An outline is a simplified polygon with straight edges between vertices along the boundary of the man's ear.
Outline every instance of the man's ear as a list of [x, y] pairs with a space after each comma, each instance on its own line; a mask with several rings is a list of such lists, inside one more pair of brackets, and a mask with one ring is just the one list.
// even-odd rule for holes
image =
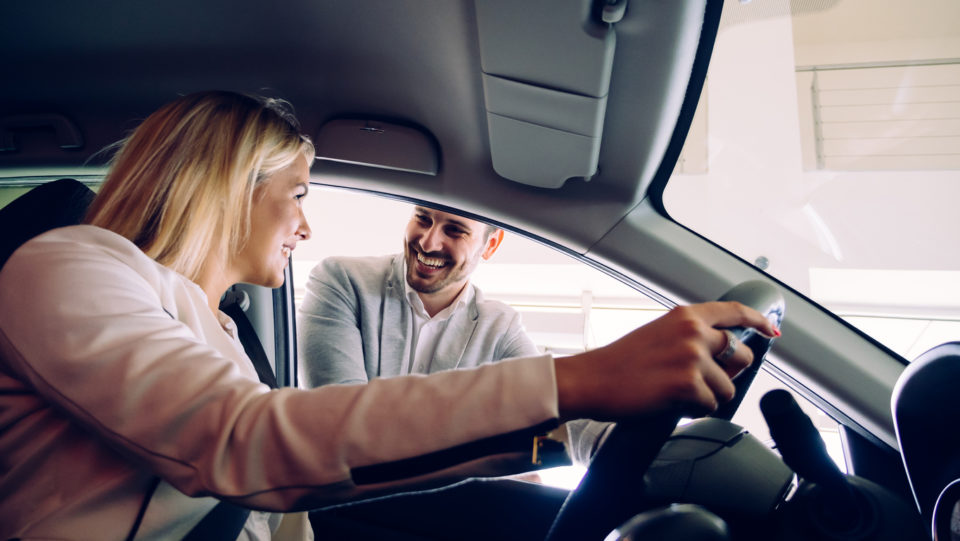
[[484, 260], [488, 260], [496, 251], [502, 242], [504, 235], [504, 231], [498, 227], [496, 230], [489, 235], [484, 249], [481, 255]]

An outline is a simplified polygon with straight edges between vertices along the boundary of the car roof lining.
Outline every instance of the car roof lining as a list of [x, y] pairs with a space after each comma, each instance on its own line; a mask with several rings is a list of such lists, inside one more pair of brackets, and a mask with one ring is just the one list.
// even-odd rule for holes
[[[0, 153], [0, 170], [37, 162], [65, 166], [83, 164], [91, 154], [122, 137], [155, 108], [179, 94], [216, 87], [262, 93], [290, 100], [307, 134], [317, 137], [322, 125], [335, 118], [387, 119], [420, 126], [436, 140], [440, 152], [438, 174], [431, 178], [399, 180], [403, 189], [412, 187], [416, 195], [536, 232], [548, 230], [569, 248], [583, 253], [642, 199], [674, 131], [703, 22], [705, 2], [633, 2], [615, 27], [616, 43], [596, 175], [588, 182], [573, 179], [556, 189], [535, 188], [502, 178], [492, 164], [477, 12], [474, 1], [378, 1], [362, 10], [343, 2], [310, 2], [274, 7], [250, 0], [196, 3], [187, 1], [88, 4], [56, 3], [58, 18], [47, 16], [54, 3], [44, 0], [35, 3], [4, 5], [0, 33], [18, 52], [9, 62], [8, 78], [18, 84], [0, 87], [0, 117], [16, 113], [61, 114], [80, 126], [86, 143], [82, 150], [64, 151], [33, 141], [19, 153]], [[339, 183], [377, 191], [391, 191], [398, 174], [353, 165], [316, 162], [311, 173], [316, 177], [334, 175]], [[565, 223], [549, 210], [555, 200], [573, 206], [584, 219]], [[527, 212], [509, 215], [500, 207], [505, 199], [520, 201]], [[525, 159], [519, 141], [508, 138], [501, 146], [517, 148], [515, 160]], [[563, 55], [540, 61], [562, 65]], [[578, 8], [591, 5], [588, 0], [576, 0]]]

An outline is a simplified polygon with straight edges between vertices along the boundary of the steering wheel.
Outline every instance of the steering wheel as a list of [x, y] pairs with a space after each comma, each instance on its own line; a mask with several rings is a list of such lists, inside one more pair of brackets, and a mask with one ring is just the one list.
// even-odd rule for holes
[[[644, 474], [672, 433], [681, 417], [680, 413], [666, 413], [616, 424], [592, 460], [579, 486], [568, 495], [547, 535], [546, 541], [583, 541], [602, 540], [610, 532], [638, 513], [648, 510], [654, 504], [645, 497]], [[785, 311], [785, 302], [779, 291], [771, 284], [761, 281], [747, 281], [736, 286], [720, 297], [720, 301], [737, 301], [759, 311], [779, 327]], [[754, 362], [734, 380], [736, 390], [734, 398], [714, 413], [714, 417], [730, 420], [743, 399], [772, 343], [772, 339], [768, 339], [752, 329], [739, 327], [731, 329], [740, 341], [753, 351]]]

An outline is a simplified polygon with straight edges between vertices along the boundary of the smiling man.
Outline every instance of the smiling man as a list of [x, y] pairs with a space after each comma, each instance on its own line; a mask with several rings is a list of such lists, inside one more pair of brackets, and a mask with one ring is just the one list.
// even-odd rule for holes
[[417, 206], [406, 228], [403, 253], [377, 257], [328, 257], [312, 270], [306, 288], [306, 294], [298, 313], [298, 336], [301, 382], [310, 387], [336, 383], [360, 383], [381, 377], [464, 368], [512, 357], [535, 355], [540, 353], [522, 328], [519, 314], [504, 303], [484, 299], [480, 290], [468, 280], [482, 260], [490, 259], [502, 242], [504, 230], [452, 214]]

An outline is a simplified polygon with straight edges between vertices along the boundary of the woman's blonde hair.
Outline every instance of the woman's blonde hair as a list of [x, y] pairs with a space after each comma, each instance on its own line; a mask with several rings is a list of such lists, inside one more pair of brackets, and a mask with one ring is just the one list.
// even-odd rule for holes
[[166, 105], [151, 115], [128, 137], [118, 144], [119, 150], [112, 160], [106, 179], [86, 217], [87, 223], [108, 229], [129, 239], [153, 259], [193, 280], [197, 279], [208, 257], [217, 257], [222, 263], [231, 255], [239, 252], [249, 235], [250, 214], [255, 185], [303, 155], [312, 163], [314, 147], [308, 138], [300, 133], [298, 124], [283, 101], [229, 92], [203, 92], [184, 96]]

